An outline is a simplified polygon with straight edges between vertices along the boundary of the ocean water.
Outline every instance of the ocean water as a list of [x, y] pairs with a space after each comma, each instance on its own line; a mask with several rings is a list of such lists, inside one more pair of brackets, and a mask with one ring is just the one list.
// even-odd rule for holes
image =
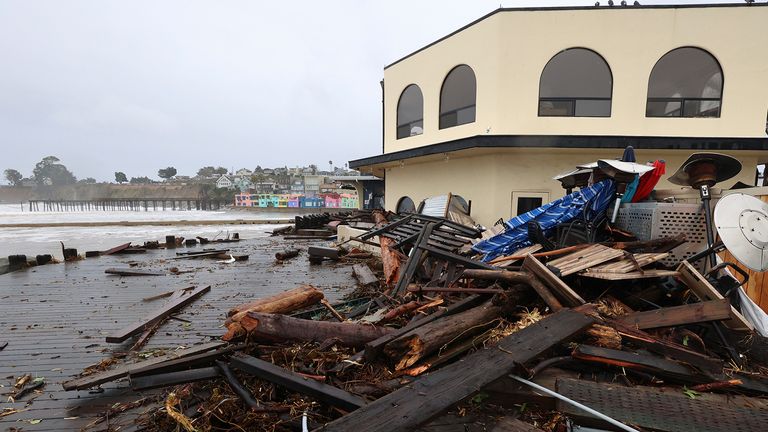
[[61, 241], [68, 247], [76, 247], [81, 254], [88, 250], [105, 250], [127, 242], [140, 243], [151, 240], [164, 241], [166, 234], [192, 238], [199, 236], [210, 238], [222, 238], [237, 231], [242, 239], [266, 235], [280, 225], [266, 224], [231, 225], [223, 222], [235, 220], [271, 220], [292, 219], [296, 214], [271, 212], [253, 212], [232, 210], [210, 211], [185, 210], [181, 211], [101, 211], [69, 212], [29, 212], [18, 204], [0, 204], [0, 224], [78, 222], [83, 223], [95, 222], [190, 221], [202, 221], [221, 220], [223, 225], [134, 226], [64, 227], [0, 228], [0, 257], [16, 254], [24, 254], [30, 256], [41, 254], [51, 254], [61, 259]]

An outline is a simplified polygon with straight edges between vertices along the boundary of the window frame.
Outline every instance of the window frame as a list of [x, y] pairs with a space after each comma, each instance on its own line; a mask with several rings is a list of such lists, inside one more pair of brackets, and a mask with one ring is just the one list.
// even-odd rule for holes
[[[477, 75], [472, 67], [467, 64], [463, 63], [452, 67], [443, 79], [440, 89], [438, 109], [438, 129], [440, 130], [447, 129], [477, 122], [477, 104], [478, 84]], [[474, 103], [460, 107], [450, 111], [443, 112], [443, 94], [447, 80], [457, 69], [462, 67], [466, 67], [471, 71], [474, 79]], [[462, 123], [458, 123], [444, 127], [443, 119], [447, 116], [456, 114], [457, 118], [459, 112], [470, 108], [474, 108], [473, 119], [474, 120]]]
[[[716, 56], [706, 49], [695, 46], [688, 45], [674, 48], [668, 51], [657, 59], [648, 75], [648, 80], [646, 92], [646, 103], [645, 118], [720, 118], [722, 114], [723, 100], [723, 96], [725, 88], [725, 76], [722, 65]], [[651, 84], [651, 80], [653, 73], [660, 61], [675, 51], [688, 48], [698, 50], [707, 55], [713, 60], [719, 69], [721, 79], [720, 98], [685, 97], [676, 98], [674, 97], [650, 97]], [[685, 116], [685, 106], [687, 101], [708, 102], [718, 101], [717, 116]], [[680, 106], [678, 115], [649, 115], [648, 108], [650, 102], [679, 102]]]
[[[415, 136], [423, 135], [424, 131], [424, 96], [420, 86], [414, 83], [411, 83], [402, 90], [398, 99], [395, 116], [395, 127], [396, 125], [395, 134], [396, 140], [404, 139]], [[415, 87], [418, 91], [421, 98], [421, 114], [420, 118], [411, 122], [400, 124], [400, 106], [402, 102], [402, 99], [405, 94], [411, 87]], [[409, 134], [412, 127], [419, 122], [421, 123], [422, 132], [414, 135]], [[400, 128], [407, 125], [409, 131], [408, 135], [400, 136]]]
[[519, 198], [540, 198], [542, 201], [542, 205], [543, 205], [551, 201], [550, 197], [551, 193], [550, 191], [542, 190], [516, 190], [511, 192], [511, 197], [510, 218], [518, 216], [517, 210], [519, 203]]
[[414, 210], [408, 213], [417, 213], [417, 207], [414, 200], [407, 195], [404, 195], [399, 198], [395, 207], [395, 213], [400, 214], [400, 207], [404, 200], [410, 200], [413, 209]]
[[[601, 54], [594, 50], [586, 47], [577, 46], [563, 49], [552, 56], [541, 70], [539, 80], [537, 112], [537, 117], [572, 117], [595, 118], [608, 118], [612, 117], [612, 101], [614, 82], [614, 78], [612, 68], [605, 58]], [[542, 97], [541, 92], [544, 75], [544, 73], [553, 60], [565, 52], [572, 50], [582, 50], [587, 51], [597, 56], [607, 68], [610, 79], [610, 97]], [[576, 115], [577, 101], [609, 101], [608, 115], [598, 115], [592, 116]], [[542, 114], [542, 102], [570, 102], [571, 107], [570, 114]]]

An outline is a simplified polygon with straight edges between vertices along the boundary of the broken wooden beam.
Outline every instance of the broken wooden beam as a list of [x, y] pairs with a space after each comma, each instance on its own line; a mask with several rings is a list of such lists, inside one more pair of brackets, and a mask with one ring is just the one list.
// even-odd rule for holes
[[618, 321], [629, 326], [643, 330], [664, 327], [672, 327], [674, 326], [729, 319], [731, 315], [731, 303], [726, 299], [722, 299], [671, 307], [666, 307], [650, 311], [636, 312], [615, 318]]
[[240, 324], [252, 339], [266, 341], [278, 341], [285, 340], [307, 342], [321, 342], [332, 339], [345, 346], [361, 346], [393, 331], [386, 327], [348, 322], [332, 322], [307, 320], [290, 317], [286, 315], [250, 312], [240, 320]]
[[111, 274], [121, 276], [160, 276], [167, 275], [167, 273], [163, 271], [144, 270], [140, 269], [130, 268], [109, 268], [105, 270], [105, 274]]
[[119, 253], [124, 250], [130, 247], [131, 243], [129, 241], [128, 243], [122, 244], [107, 250], [100, 253], [102, 255], [110, 255]]
[[190, 304], [209, 291], [211, 287], [207, 287], [194, 289], [189, 291], [182, 291], [186, 294], [173, 299], [166, 304], [145, 316], [144, 318], [124, 328], [113, 333], [106, 337], [106, 342], [111, 343], [119, 343], [124, 341], [136, 334], [140, 333], [153, 324], [160, 320], [169, 316]]
[[586, 303], [584, 299], [564, 282], [547, 267], [532, 255], [528, 254], [523, 263], [522, 269], [535, 275], [561, 299], [568, 306], [575, 307]]
[[365, 264], [356, 264], [352, 266], [352, 268], [354, 277], [356, 278], [360, 286], [366, 287], [371, 286], [376, 286], [379, 284], [379, 280], [374, 274], [369, 267]]
[[474, 335], [494, 324], [501, 314], [502, 307], [494, 306], [490, 300], [483, 304], [463, 312], [446, 317], [418, 327], [387, 344], [384, 348], [384, 352], [394, 366], [395, 371], [400, 371], [413, 365], [418, 361], [439, 350], [445, 349], [449, 344]]
[[[694, 268], [691, 264], [683, 260], [677, 269], [680, 273], [680, 278], [691, 291], [702, 301], [719, 300], [724, 298], [709, 282], [705, 277]], [[730, 329], [740, 331], [753, 331], [754, 327], [745, 317], [734, 308], [732, 308], [730, 319], [723, 321], [723, 324]]]
[[262, 379], [296, 392], [301, 393], [347, 411], [352, 411], [366, 405], [365, 400], [336, 387], [319, 382], [257, 358], [245, 355], [236, 355], [231, 358], [230, 365], [235, 368]]
[[224, 322], [228, 332], [221, 338], [228, 341], [240, 337], [245, 336], [247, 332], [240, 322], [250, 312], [273, 313], [287, 313], [313, 305], [317, 303], [324, 298], [323, 292], [310, 285], [303, 285], [301, 286], [270, 297], [260, 299], [247, 303], [239, 305], [229, 311], [229, 318]]
[[464, 400], [488, 384], [506, 375], [516, 367], [532, 360], [557, 345], [580, 333], [594, 323], [594, 319], [583, 314], [567, 309], [551, 315], [501, 340], [497, 346], [482, 349], [413, 382], [369, 404], [318, 429], [329, 432], [406, 432], [414, 429], [460, 401]]
[[462, 277], [473, 279], [494, 280], [500, 280], [510, 284], [523, 284], [532, 287], [536, 292], [553, 311], [559, 311], [564, 307], [554, 295], [533, 273], [525, 272], [518, 272], [506, 270], [489, 270], [467, 269], [462, 273]]
[[275, 258], [279, 261], [283, 261], [298, 256], [300, 252], [299, 249], [286, 249], [275, 254]]
[[335, 260], [336, 261], [341, 259], [341, 252], [339, 248], [326, 247], [318, 246], [309, 246], [308, 249], [309, 260], [312, 262], [320, 262], [325, 259]]
[[64, 390], [80, 390], [94, 387], [107, 382], [113, 381], [126, 376], [135, 370], [146, 368], [151, 365], [156, 365], [168, 361], [198, 354], [220, 348], [226, 345], [226, 342], [217, 341], [193, 346], [189, 348], [181, 350], [175, 350], [167, 354], [154, 357], [145, 361], [117, 366], [116, 368], [73, 379], [69, 381], [62, 383]]
[[407, 325], [403, 327], [366, 344], [365, 349], [364, 357], [366, 361], [370, 362], [380, 355], [383, 350], [385, 345], [396, 338], [401, 336], [420, 326], [449, 315], [461, 312], [478, 305], [485, 300], [481, 296], [473, 295], [450, 305], [445, 309], [433, 313], [416, 321], [412, 321]]
[[218, 378], [220, 376], [219, 369], [214, 366], [194, 369], [139, 376], [131, 376], [130, 381], [131, 389], [135, 391], [147, 390], [201, 381]]
[[709, 381], [707, 377], [695, 373], [687, 367], [680, 363], [651, 354], [624, 351], [581, 344], [573, 350], [572, 356], [579, 360], [648, 372], [663, 377], [686, 383], [701, 383]]

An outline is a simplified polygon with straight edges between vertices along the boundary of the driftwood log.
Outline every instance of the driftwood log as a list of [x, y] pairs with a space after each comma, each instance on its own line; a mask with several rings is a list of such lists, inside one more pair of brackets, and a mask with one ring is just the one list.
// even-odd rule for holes
[[361, 346], [393, 331], [391, 328], [347, 322], [336, 322], [316, 321], [289, 317], [284, 315], [253, 312], [249, 312], [240, 321], [240, 325], [247, 331], [250, 337], [257, 340], [270, 341], [282, 341], [287, 340], [303, 342], [321, 342], [332, 339], [345, 346]]
[[401, 370], [411, 366], [421, 359], [444, 348], [451, 342], [458, 341], [475, 334], [485, 329], [501, 316], [502, 308], [494, 305], [489, 301], [481, 305], [460, 313], [437, 320], [416, 328], [387, 344], [384, 348], [384, 353], [394, 365], [396, 370]]
[[[391, 287], [399, 280], [400, 266], [400, 257], [397, 251], [391, 247], [395, 244], [394, 240], [383, 236], [379, 236], [380, 242], [380, 249], [382, 260], [386, 285]], [[378, 211], [373, 211], [373, 218], [377, 228], [387, 224], [387, 220], [384, 214]]]
[[239, 322], [250, 312], [273, 313], [281, 314], [291, 312], [317, 303], [324, 298], [323, 293], [316, 288], [310, 285], [303, 285], [296, 288], [276, 295], [240, 305], [229, 311], [229, 317], [225, 322], [228, 332], [221, 338], [226, 341], [229, 341], [239, 337], [245, 336], [247, 332]]

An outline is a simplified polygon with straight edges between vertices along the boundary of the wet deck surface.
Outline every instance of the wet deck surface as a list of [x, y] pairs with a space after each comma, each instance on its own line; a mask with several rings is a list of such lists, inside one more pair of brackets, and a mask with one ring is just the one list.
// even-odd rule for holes
[[[223, 334], [222, 324], [227, 311], [232, 307], [251, 299], [270, 295], [308, 282], [322, 289], [329, 300], [334, 300], [354, 286], [351, 269], [330, 264], [310, 267], [305, 253], [285, 264], [274, 265], [274, 253], [284, 248], [281, 238], [266, 235], [218, 247], [227, 247], [235, 254], [251, 254], [248, 261], [222, 265], [214, 260], [170, 260], [178, 251], [199, 250], [203, 247], [150, 251], [146, 254], [98, 257], [71, 263], [42, 266], [0, 276], [0, 342], [7, 341], [9, 345], [0, 352], [0, 413], [9, 407], [24, 411], [0, 418], [0, 430], [80, 430], [102, 415], [110, 405], [135, 401], [147, 395], [130, 390], [126, 381], [103, 384], [104, 392], [64, 391], [61, 384], [81, 373], [84, 368], [111, 356], [111, 352], [126, 352], [136, 340], [135, 336], [122, 344], [105, 343], [105, 335], [123, 327], [162, 305], [165, 299], [143, 302], [142, 298], [189, 286], [212, 286], [211, 290], [176, 316], [192, 323], [168, 320], [140, 351], [145, 355], [156, 350], [171, 350], [212, 340]], [[109, 267], [126, 267], [130, 261], [138, 261], [142, 269], [165, 270], [174, 267], [195, 272], [177, 275], [122, 277], [106, 275], [103, 271]], [[29, 395], [15, 403], [6, 401], [15, 380], [25, 374], [45, 378], [46, 384], [41, 395]], [[119, 418], [127, 427], [133, 415], [124, 415]], [[290, 243], [304, 250], [309, 241]], [[106, 421], [88, 430], [107, 429]], [[127, 361], [137, 361], [135, 353]]]

